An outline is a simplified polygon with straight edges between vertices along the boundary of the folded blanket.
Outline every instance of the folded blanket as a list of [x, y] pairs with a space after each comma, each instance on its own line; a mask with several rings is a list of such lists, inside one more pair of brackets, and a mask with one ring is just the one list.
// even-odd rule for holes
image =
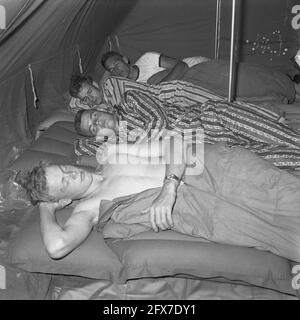
[[[300, 262], [300, 178], [278, 169], [252, 153], [239, 147], [234, 148], [210, 146], [205, 151], [205, 170], [201, 176], [185, 176], [185, 184], [179, 187], [176, 202], [173, 209], [174, 231], [220, 243], [251, 247], [272, 252], [283, 257]], [[101, 230], [106, 238], [125, 238], [150, 229], [149, 215], [140, 212], [150, 206], [152, 202], [159, 194], [161, 188], [154, 188], [137, 194], [123, 197], [101, 203], [98, 230]]]
[[[272, 101], [277, 102], [290, 103], [294, 101], [296, 92], [294, 84], [288, 76], [277, 70], [266, 67], [265, 66], [241, 62], [237, 64], [236, 71], [236, 85], [235, 98], [242, 98], [252, 102], [263, 101]], [[180, 75], [177, 80], [181, 80], [192, 83], [207, 89], [214, 93], [224, 97], [228, 97], [229, 75], [229, 61], [225, 60], [211, 60], [194, 66], [189, 68]], [[166, 76], [168, 71], [162, 71], [149, 79], [149, 83], [159, 83], [162, 78]]]

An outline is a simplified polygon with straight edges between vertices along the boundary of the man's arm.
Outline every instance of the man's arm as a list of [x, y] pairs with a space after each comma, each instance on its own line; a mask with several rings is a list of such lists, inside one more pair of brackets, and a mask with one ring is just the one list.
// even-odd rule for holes
[[173, 225], [172, 213], [173, 207], [175, 203], [177, 195], [177, 189], [184, 174], [186, 167], [186, 158], [188, 146], [182, 142], [182, 139], [174, 137], [166, 147], [165, 146], [164, 154], [166, 162], [166, 168], [165, 175], [166, 177], [172, 174], [176, 176], [179, 181], [174, 180], [170, 179], [165, 179], [160, 193], [156, 199], [153, 202], [149, 210], [150, 212], [150, 221], [153, 229], [157, 232], [159, 229], [164, 230], [171, 228]]
[[159, 81], [161, 82], [175, 80], [179, 79], [182, 75], [184, 71], [188, 70], [188, 65], [184, 62], [175, 58], [171, 57], [161, 54], [160, 59], [160, 67], [170, 70], [167, 76], [166, 76]]
[[[195, 155], [193, 151], [193, 144], [184, 143], [182, 139], [175, 136], [173, 142], [165, 145], [164, 155], [166, 160], [166, 167], [165, 176], [174, 175], [178, 178], [178, 182], [176, 179], [165, 179], [160, 193], [156, 199], [153, 202], [150, 208], [143, 211], [150, 211], [150, 220], [152, 227], [155, 231], [168, 229], [173, 226], [172, 211], [176, 200], [178, 187], [182, 178], [185, 173], [188, 164], [194, 164], [197, 160], [197, 165], [203, 167], [203, 163], [197, 159], [195, 159]], [[197, 144], [194, 151], [200, 155], [200, 152], [203, 152], [203, 145]], [[203, 171], [196, 170], [195, 169], [194, 174], [198, 174]]]
[[144, 130], [143, 133], [139, 133], [139, 142], [143, 141], [147, 141], [150, 137], [153, 141], [153, 139], [157, 139], [158, 135], [163, 133], [167, 126], [168, 118], [167, 120], [166, 110], [167, 104], [157, 98], [153, 95], [148, 94], [135, 90], [130, 90], [125, 93], [124, 98], [124, 110], [129, 116], [134, 115], [132, 122], [136, 123], [139, 128]]
[[56, 219], [55, 212], [57, 209], [62, 207], [60, 203], [45, 202], [40, 204], [40, 222], [43, 241], [49, 256], [54, 259], [60, 259], [72, 251], [86, 239], [90, 232], [93, 226], [93, 220], [95, 216], [94, 212], [90, 211], [83, 211], [73, 212], [70, 218], [68, 219], [63, 227], [58, 224]]
[[[96, 169], [100, 170], [104, 167], [100, 166], [108, 163], [113, 164], [124, 164], [128, 162], [132, 164], [137, 163], [149, 164], [150, 163], [164, 163], [164, 146], [166, 142], [165, 140], [156, 140], [154, 141], [149, 141], [146, 143], [142, 143], [128, 144], [124, 143], [120, 144], [111, 144], [106, 142], [98, 149], [97, 154], [94, 158], [97, 163]], [[149, 162], [151, 158], [151, 162]]]
[[165, 107], [164, 103], [153, 95], [135, 90], [128, 90], [124, 95], [124, 111], [128, 113], [129, 115], [133, 113], [139, 117], [139, 121], [144, 123], [142, 124], [145, 129], [148, 128], [159, 130], [164, 129], [166, 126], [167, 120], [165, 116], [165, 110], [164, 112]]
[[150, 141], [146, 143], [124, 144], [108, 144], [107, 142], [107, 155], [108, 157], [114, 155], [121, 154], [125, 154], [143, 158], [154, 157], [164, 157], [165, 153], [165, 144], [168, 142], [165, 140], [150, 140]]

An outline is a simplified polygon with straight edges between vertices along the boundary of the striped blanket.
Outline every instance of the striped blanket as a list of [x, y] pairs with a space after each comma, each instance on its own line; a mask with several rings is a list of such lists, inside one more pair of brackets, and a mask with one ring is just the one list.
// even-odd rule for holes
[[[117, 77], [108, 77], [102, 86], [103, 94], [104, 99], [107, 105], [111, 107], [120, 105], [125, 93], [130, 90], [135, 90], [143, 93], [152, 95], [161, 100], [170, 104], [174, 104], [178, 106], [187, 107], [196, 104], [205, 102], [209, 100], [218, 100], [225, 101], [223, 96], [213, 93], [209, 90], [197, 85], [185, 81], [177, 80], [163, 82], [158, 85], [154, 85], [143, 83], [139, 83], [135, 81]], [[267, 107], [263, 105], [247, 103], [249, 107], [260, 110], [261, 113], [273, 118], [276, 121], [279, 117], [279, 109]]]

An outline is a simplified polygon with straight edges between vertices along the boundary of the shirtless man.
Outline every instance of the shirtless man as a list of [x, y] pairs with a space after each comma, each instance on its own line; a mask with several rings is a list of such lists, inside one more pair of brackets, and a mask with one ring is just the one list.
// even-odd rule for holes
[[[44, 244], [49, 255], [55, 259], [62, 258], [78, 246], [89, 234], [98, 220], [100, 200], [111, 200], [118, 197], [136, 193], [146, 189], [163, 186], [159, 195], [149, 210], [151, 225], [155, 231], [169, 229], [172, 225], [171, 211], [176, 198], [176, 191], [187, 164], [174, 164], [179, 162], [176, 155], [181, 157], [181, 150], [174, 152], [173, 148], [163, 146], [158, 142], [151, 146], [152, 164], [141, 164], [147, 163], [149, 154], [148, 145], [136, 145], [124, 154], [120, 151], [119, 163], [130, 163], [128, 164], [109, 164], [109, 158], [103, 168], [101, 175], [87, 171], [71, 165], [48, 165], [41, 163], [39, 167], [35, 167], [21, 183], [35, 203], [39, 203], [41, 222], [41, 228]], [[81, 200], [74, 209], [71, 216], [62, 229], [56, 222], [55, 211], [76, 200]], [[169, 164], [154, 164], [152, 159], [157, 158], [157, 163], [164, 157], [169, 158], [171, 152], [174, 156]]]
[[[147, 200], [144, 194], [139, 195], [147, 205], [138, 204], [138, 200], [134, 200], [129, 212], [145, 222], [156, 231], [170, 229], [198, 237], [203, 237], [214, 242], [251, 247], [269, 251], [295, 261], [300, 261], [300, 213], [300, 178], [277, 168], [246, 149], [239, 147], [230, 147], [222, 145], [205, 145], [204, 161], [196, 150], [198, 170], [202, 164], [203, 173], [192, 175], [186, 175], [187, 162], [193, 163], [195, 159], [191, 145], [186, 146], [186, 159], [180, 163], [178, 156], [182, 156], [182, 152], [173, 148], [162, 148], [157, 142], [157, 149], [151, 147], [151, 164], [146, 164], [148, 148], [135, 145], [129, 152], [130, 156], [121, 150], [119, 162], [123, 162], [123, 155], [130, 164], [103, 164], [103, 173], [99, 175], [71, 166], [44, 166], [34, 169], [27, 180], [27, 189], [33, 200], [40, 201], [41, 230], [46, 249], [51, 257], [55, 259], [62, 258], [82, 243], [99, 221], [99, 209], [101, 200], [109, 200], [138, 193], [143, 191], [147, 193], [149, 188], [156, 188], [153, 198]], [[56, 220], [55, 211], [73, 201], [80, 200], [63, 227], [59, 226]], [[169, 164], [154, 164], [153, 157], [157, 151], [157, 161], [163, 157], [170, 160]], [[121, 213], [119, 217], [125, 225], [127, 215]], [[115, 154], [108, 152], [109, 159]], [[179, 183], [184, 178], [184, 185]]]

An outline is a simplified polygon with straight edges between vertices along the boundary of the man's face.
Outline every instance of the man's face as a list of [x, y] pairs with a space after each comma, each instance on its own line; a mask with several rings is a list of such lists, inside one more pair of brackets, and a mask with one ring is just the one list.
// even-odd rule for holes
[[78, 98], [85, 102], [86, 103], [92, 105], [98, 105], [102, 103], [103, 101], [102, 90], [93, 85], [86, 82], [81, 85], [81, 89], [79, 93], [78, 94]]
[[99, 131], [103, 129], [109, 129], [115, 132], [116, 128], [116, 120], [112, 114], [103, 111], [95, 110], [86, 110], [82, 113], [81, 120], [81, 124], [80, 126], [82, 133], [88, 136], [96, 136], [98, 132]]
[[84, 196], [87, 191], [93, 180], [93, 177], [91, 173], [85, 170], [69, 165], [50, 165], [45, 170], [45, 174], [50, 196], [58, 200], [65, 199], [69, 199], [73, 200], [80, 199]]
[[111, 74], [115, 76], [119, 76], [123, 77], [128, 78], [130, 74], [130, 70], [131, 66], [121, 58], [112, 56], [106, 61], [105, 66], [106, 70], [108, 70]]

